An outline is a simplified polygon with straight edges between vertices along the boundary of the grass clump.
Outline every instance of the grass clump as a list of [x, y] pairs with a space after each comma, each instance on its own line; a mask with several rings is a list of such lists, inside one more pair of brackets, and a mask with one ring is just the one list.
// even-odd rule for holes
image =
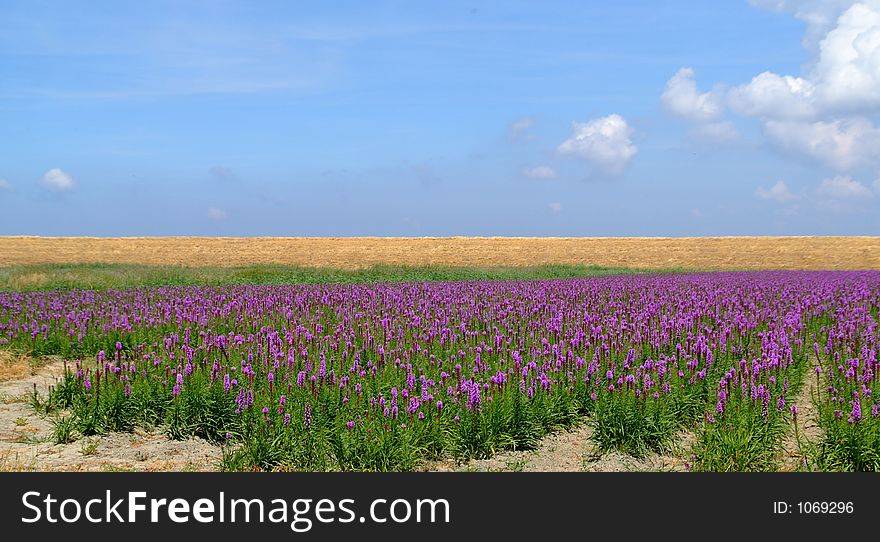
[[471, 280], [527, 280], [586, 277], [640, 272], [635, 269], [582, 265], [548, 265], [524, 267], [464, 267], [379, 265], [361, 269], [348, 269], [270, 265], [259, 265], [240, 267], [207, 267], [155, 266], [128, 264], [40, 264], [0, 268], [0, 291], [36, 291], [82, 289], [99, 290], [165, 286], [198, 286], [356, 283], [444, 281]]

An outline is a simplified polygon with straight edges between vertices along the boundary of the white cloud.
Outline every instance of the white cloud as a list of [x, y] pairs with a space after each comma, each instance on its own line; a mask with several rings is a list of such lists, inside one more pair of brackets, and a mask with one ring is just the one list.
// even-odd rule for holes
[[797, 196], [790, 192], [785, 182], [780, 180], [768, 189], [759, 186], [754, 193], [760, 199], [776, 201], [782, 203], [798, 199]]
[[717, 86], [711, 91], [700, 93], [697, 88], [694, 70], [690, 68], [681, 68], [673, 77], [669, 79], [661, 96], [661, 103], [668, 112], [677, 117], [685, 119], [699, 124], [688, 130], [687, 139], [697, 143], [727, 143], [738, 140], [740, 136], [735, 126], [732, 122], [720, 119], [724, 109], [725, 92], [721, 87]]
[[732, 110], [741, 115], [765, 118], [810, 118], [816, 114], [816, 107], [814, 103], [815, 88], [812, 83], [800, 77], [782, 76], [769, 72], [763, 72], [753, 78], [749, 84], [736, 87], [730, 90], [728, 94], [728, 102]]
[[764, 132], [766, 136], [781, 147], [791, 151], [805, 155], [840, 170], [847, 170], [874, 162], [880, 154], [880, 130], [865, 118], [856, 118], [814, 122], [792, 121], [767, 121], [764, 125]]
[[819, 59], [813, 71], [813, 76], [817, 83], [820, 101], [826, 108], [848, 111], [862, 107], [873, 108], [880, 106], [880, 2], [873, 1], [864, 3], [856, 3], [842, 14], [837, 21], [836, 27], [831, 30], [819, 44]]
[[717, 119], [723, 111], [723, 94], [717, 90], [703, 93], [698, 92], [694, 76], [694, 70], [690, 68], [681, 68], [667, 83], [660, 99], [667, 111], [676, 116], [695, 121], [709, 121]]
[[834, 24], [842, 13], [854, 4], [854, 0], [749, 0], [750, 5], [779, 12], [790, 13], [806, 24], [806, 33], [802, 42], [805, 47], [811, 50], [816, 50], [820, 41]]
[[877, 178], [872, 184], [874, 190], [879, 196], [880, 194], [880, 178]]
[[0, 190], [5, 191], [9, 191], [13, 190], [13, 187], [11, 183], [5, 179], [0, 178]]
[[638, 150], [631, 140], [633, 129], [629, 126], [624, 118], [616, 114], [612, 114], [608, 116], [591, 120], [585, 123], [573, 122], [571, 136], [557, 147], [557, 153], [564, 155], [571, 155], [588, 160], [595, 166], [609, 174], [618, 174], [622, 173], [628, 162], [637, 154]]
[[563, 207], [561, 203], [558, 202], [548, 203], [548, 207], [552, 212], [557, 213], [561, 212], [561, 211]]
[[805, 23], [806, 29], [802, 44], [808, 49], [810, 56], [800, 75], [781, 74], [765, 71], [755, 76], [747, 83], [734, 87], [727, 92], [726, 104], [739, 115], [761, 119], [766, 137], [783, 148], [803, 154], [841, 171], [875, 163], [880, 152], [880, 133], [871, 120], [880, 110], [880, 0], [749, 0], [752, 5], [792, 15]]
[[740, 135], [735, 126], [731, 121], [719, 121], [702, 124], [690, 130], [688, 134], [690, 139], [697, 142], [712, 142], [723, 143], [736, 141], [740, 139]]
[[862, 2], [843, 2], [828, 0], [824, 2], [758, 2], [759, 6], [773, 4], [776, 9], [793, 12], [795, 16], [807, 22], [808, 32], [822, 32], [816, 39], [809, 39], [807, 45], [813, 49], [814, 56], [811, 68], [804, 78], [765, 72], [753, 78], [750, 83], [732, 89], [729, 96], [730, 106], [741, 114], [766, 118], [817, 118], [824, 115], [856, 112], [880, 107], [880, 0], [866, 0]]
[[847, 176], [837, 176], [822, 181], [817, 189], [817, 194], [825, 198], [841, 200], [845, 199], [864, 198], [868, 198], [872, 197], [871, 190], [862, 184]]
[[228, 215], [224, 210], [214, 207], [208, 208], [208, 217], [213, 220], [217, 220], [218, 221], [226, 219]]
[[46, 172], [41, 179], [40, 184], [47, 189], [58, 191], [67, 191], [71, 190], [75, 187], [76, 183], [71, 175], [58, 168], [53, 168]]
[[531, 168], [524, 168], [521, 172], [523, 176], [536, 179], [546, 179], [555, 178], [557, 175], [556, 171], [550, 166], [541, 165]]

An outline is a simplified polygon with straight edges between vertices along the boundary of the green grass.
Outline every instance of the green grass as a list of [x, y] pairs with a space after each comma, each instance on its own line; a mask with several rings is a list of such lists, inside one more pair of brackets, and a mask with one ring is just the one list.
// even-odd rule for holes
[[662, 396], [658, 399], [651, 399], [647, 397], [637, 397], [632, 393], [619, 393], [615, 395], [604, 395], [591, 406], [590, 421], [594, 428], [594, 438], [600, 450], [605, 452], [615, 450], [623, 452], [642, 459], [652, 452], [661, 453], [670, 451], [677, 433], [682, 430], [691, 428], [698, 420], [705, 407], [708, 390], [705, 381], [701, 384], [683, 390], [678, 395]]
[[825, 471], [864, 472], [880, 472], [880, 418], [873, 417], [869, 409], [858, 423], [848, 422], [848, 412], [841, 417], [835, 416], [835, 410], [842, 407], [830, 401], [830, 397], [826, 397], [818, 402], [819, 410], [819, 422], [823, 432], [821, 440], [812, 447], [812, 459], [816, 468]]
[[[226, 285], [356, 283], [421, 281], [546, 279], [581, 277], [646, 272], [646, 270], [585, 265], [550, 265], [526, 267], [451, 267], [377, 266], [356, 270], [283, 266], [279, 265], [259, 265], [243, 267], [198, 267], [115, 264], [40, 264], [0, 268], [0, 291], [26, 291], [80, 289], [93, 289], [97, 290], [157, 286], [184, 286], [191, 285], [214, 286]], [[654, 272], [679, 272], [684, 270], [668, 269]]]
[[[703, 424], [694, 449], [694, 470], [716, 472], [766, 472], [779, 470], [779, 459], [783, 437], [794, 421], [791, 415], [790, 406], [797, 397], [810, 366], [806, 354], [795, 352], [792, 365], [770, 386], [774, 397], [785, 397], [786, 401], [780, 410], [779, 403], [769, 404], [765, 413], [759, 403], [740, 396], [739, 391], [733, 388], [724, 414], [714, 413], [712, 422]], [[782, 384], [786, 379], [790, 382], [787, 392]]]

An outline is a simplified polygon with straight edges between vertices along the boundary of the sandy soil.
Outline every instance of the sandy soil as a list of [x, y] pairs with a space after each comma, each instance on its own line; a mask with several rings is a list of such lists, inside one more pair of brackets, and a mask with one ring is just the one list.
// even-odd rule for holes
[[23, 378], [0, 382], [0, 471], [18, 470], [41, 471], [93, 471], [120, 470], [153, 471], [214, 470], [218, 464], [221, 456], [220, 448], [199, 439], [173, 441], [160, 434], [138, 430], [131, 434], [118, 433], [79, 439], [72, 443], [55, 445], [52, 440], [52, 420], [35, 413], [28, 400], [36, 384], [38, 392], [44, 396], [49, 386], [54, 385], [63, 373], [63, 361], [52, 360]]
[[618, 452], [600, 454], [592, 440], [592, 427], [585, 421], [570, 430], [557, 432], [546, 436], [535, 450], [502, 452], [489, 459], [473, 460], [462, 465], [451, 462], [436, 463], [429, 466], [429, 470], [444, 471], [512, 471], [535, 472], [601, 472], [686, 471], [688, 458], [695, 437], [690, 432], [679, 435], [671, 452], [663, 455], [653, 454], [642, 459], [638, 459], [627, 454]]
[[781, 471], [791, 471], [804, 470], [807, 464], [806, 459], [806, 449], [812, 444], [816, 444], [821, 440], [823, 433], [819, 421], [819, 412], [813, 397], [818, 397], [820, 383], [815, 373], [816, 361], [813, 357], [813, 362], [804, 381], [795, 403], [798, 409], [797, 419], [784, 437], [782, 449]]
[[257, 264], [278, 264], [321, 267], [360, 268], [378, 264], [419, 266], [434, 265], [459, 266], [521, 266], [551, 264], [580, 264], [651, 269], [673, 268], [712, 269], [880, 269], [880, 237], [726, 237], [704, 238], [533, 238], [509, 237], [401, 238], [209, 238], [183, 237], [153, 238], [94, 238], [0, 237], [0, 266], [42, 263], [118, 263], [208, 266], [243, 266]]

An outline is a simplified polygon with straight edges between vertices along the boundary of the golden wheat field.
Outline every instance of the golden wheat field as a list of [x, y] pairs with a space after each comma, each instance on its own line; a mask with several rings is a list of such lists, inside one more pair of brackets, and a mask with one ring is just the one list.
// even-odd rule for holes
[[119, 238], [0, 236], [0, 267], [32, 264], [101, 263], [230, 267], [260, 264], [269, 264], [356, 269], [377, 265], [436, 266], [530, 266], [552, 264], [574, 264], [651, 269], [681, 268], [715, 270], [756, 269], [880, 269], [880, 236], [850, 237], [732, 237], [562, 238], [509, 237], [335, 238], [273, 237], [251, 238], [197, 237], [141, 237]]

